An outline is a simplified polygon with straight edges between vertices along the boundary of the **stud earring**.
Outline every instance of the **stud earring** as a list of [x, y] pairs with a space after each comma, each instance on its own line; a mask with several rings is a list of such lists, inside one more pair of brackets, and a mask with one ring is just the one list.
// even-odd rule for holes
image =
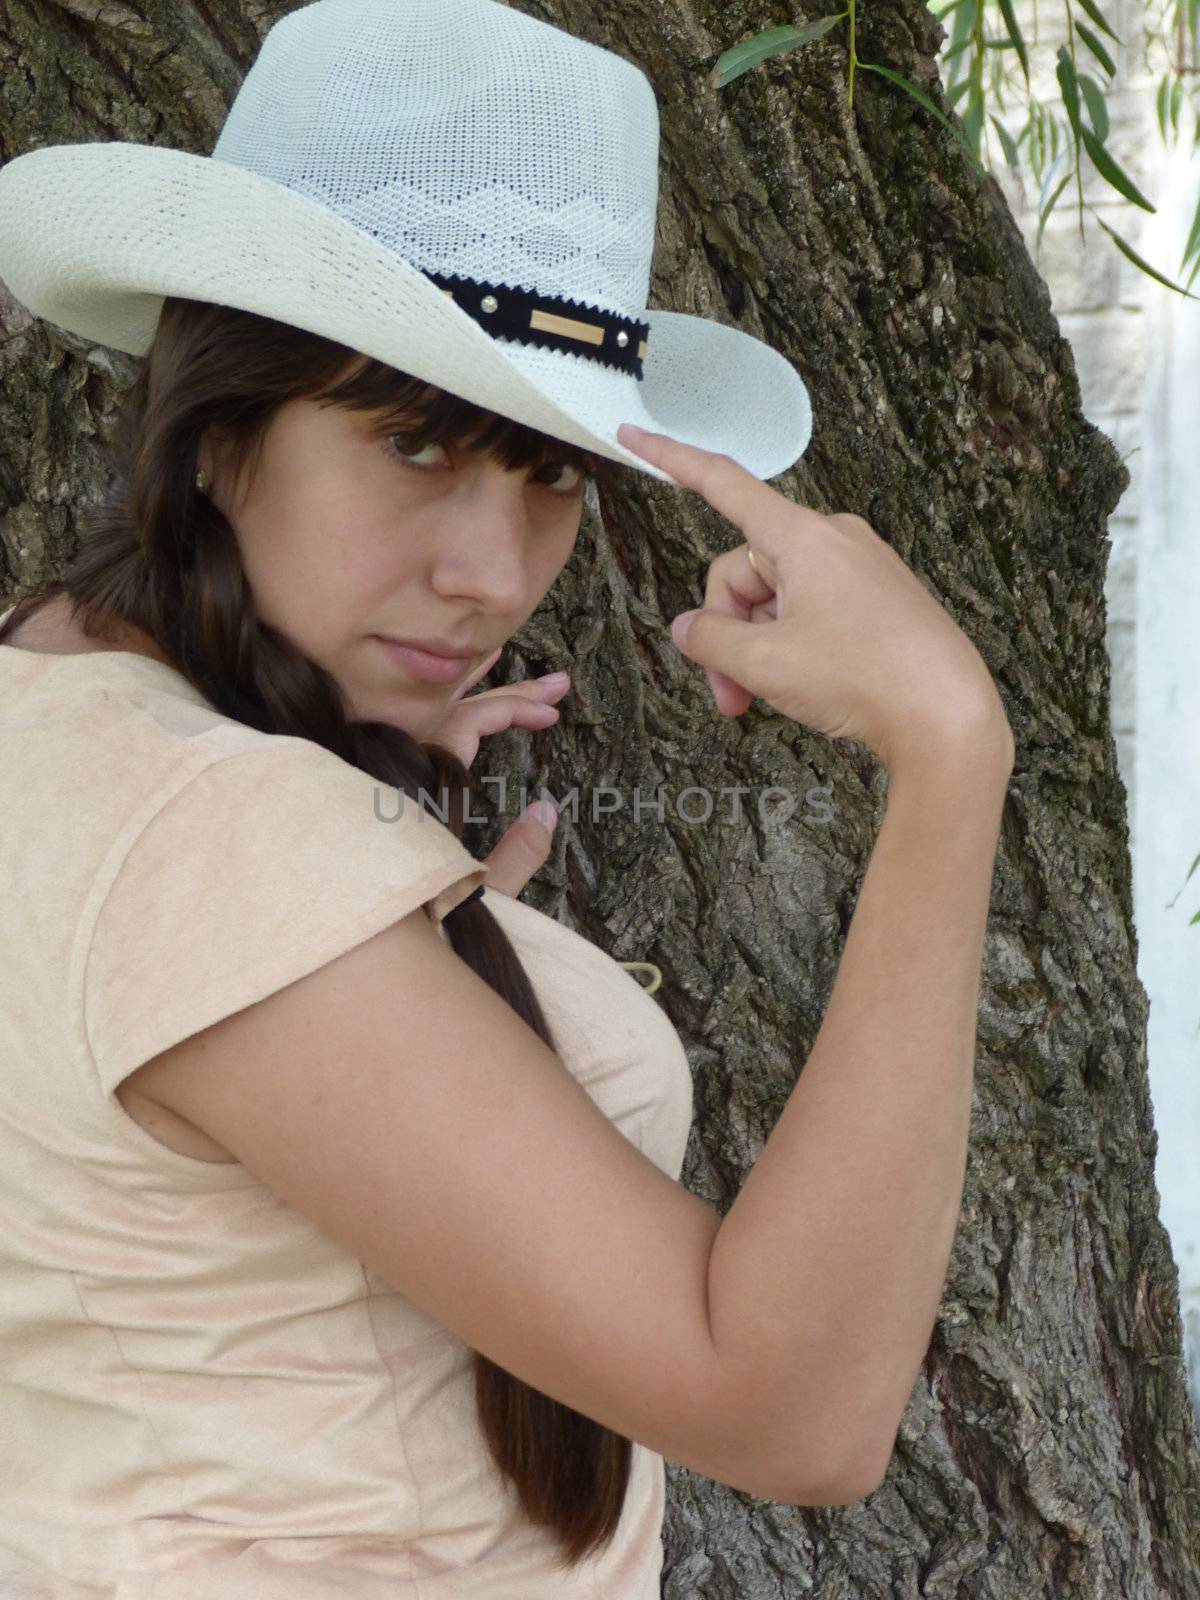
[[206, 478], [204, 470], [202, 468], [197, 471], [196, 478], [196, 486], [197, 490], [203, 493], [206, 487]]

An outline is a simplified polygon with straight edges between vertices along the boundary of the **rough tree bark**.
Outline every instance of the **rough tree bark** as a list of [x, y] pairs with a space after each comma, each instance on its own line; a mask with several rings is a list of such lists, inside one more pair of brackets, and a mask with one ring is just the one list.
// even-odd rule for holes
[[[1110, 731], [1103, 586], [1107, 520], [1129, 480], [1112, 444], [1083, 418], [1072, 356], [999, 188], [974, 176], [959, 145], [906, 95], [862, 73], [849, 110], [841, 30], [718, 91], [707, 76], [718, 54], [742, 36], [798, 17], [781, 6], [717, 0], [557, 0], [544, 5], [522, 7], [637, 60], [656, 87], [663, 119], [660, 237], [649, 301], [739, 324], [794, 360], [814, 395], [815, 440], [781, 491], [823, 510], [855, 509], [887, 534], [978, 645], [1000, 687], [1018, 743], [996, 871], [980, 1008], [974, 1118], [962, 1217], [936, 1327], [882, 1488], [855, 1506], [819, 1512], [774, 1506], [670, 1467], [665, 1594], [672, 1600], [756, 1600], [766, 1596], [1177, 1599], [1200, 1596], [1200, 1453], [1184, 1380], [1176, 1270], [1158, 1214], [1145, 1044], [1147, 999], [1136, 977], [1126, 805]], [[736, 721], [715, 713], [702, 675], [674, 651], [664, 620], [701, 599], [706, 562], [741, 538], [698, 498], [632, 473], [591, 512], [569, 569], [505, 654], [492, 680], [567, 664], [575, 680], [558, 727], [492, 741], [477, 769], [580, 800], [526, 898], [624, 959], [653, 959], [665, 973], [659, 996], [686, 1043], [696, 1078], [696, 1120], [683, 1181], [724, 1211], [774, 1123], [819, 1027], [886, 794], [886, 774], [863, 747], [810, 734], [757, 703]], [[0, 159], [46, 143], [121, 138], [206, 151], [265, 29], [290, 6], [229, 0], [6, 0], [0, 11]], [[0, 354], [0, 582], [13, 595], [60, 571], [74, 549], [78, 511], [100, 489], [100, 436], [133, 362], [37, 323], [5, 296]], [[942, 103], [934, 58], [942, 29], [917, 0], [880, 0], [856, 25], [860, 56], [899, 69]], [[518, 807], [510, 799], [468, 841], [481, 856]], [[770, 784], [796, 802], [790, 821], [757, 804]], [[720, 797], [709, 820], [688, 785], [749, 791]], [[616, 788], [619, 809], [594, 816], [593, 790]]]

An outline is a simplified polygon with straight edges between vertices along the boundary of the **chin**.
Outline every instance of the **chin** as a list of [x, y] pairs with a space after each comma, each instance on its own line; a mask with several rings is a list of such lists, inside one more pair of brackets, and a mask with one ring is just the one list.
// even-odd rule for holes
[[427, 721], [432, 723], [434, 719], [410, 707], [403, 711], [397, 707], [354, 700], [351, 707], [351, 717], [358, 722], [382, 723], [416, 739], [428, 737], [422, 725]]

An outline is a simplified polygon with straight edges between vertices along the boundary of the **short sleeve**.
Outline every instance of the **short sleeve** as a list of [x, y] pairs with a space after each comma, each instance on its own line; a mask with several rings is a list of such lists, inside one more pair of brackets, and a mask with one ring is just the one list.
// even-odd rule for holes
[[76, 946], [84, 1038], [101, 1085], [108, 1094], [132, 1071], [172, 1045], [309, 974], [424, 904], [438, 921], [486, 880], [487, 867], [468, 852], [428, 802], [418, 803], [310, 741], [273, 737], [269, 744], [219, 758], [188, 779], [108, 854], [78, 932]]

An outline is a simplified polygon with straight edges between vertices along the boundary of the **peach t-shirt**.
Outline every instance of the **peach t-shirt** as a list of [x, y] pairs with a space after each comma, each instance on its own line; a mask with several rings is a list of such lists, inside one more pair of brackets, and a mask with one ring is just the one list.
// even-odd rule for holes
[[[659, 1600], [664, 1461], [637, 1443], [625, 1511], [613, 1544], [569, 1573], [554, 1569], [554, 1541], [526, 1521], [476, 1427], [470, 1348], [331, 1240], [239, 1163], [210, 1162], [171, 1151], [128, 1115], [113, 1091], [129, 1072], [170, 1045], [311, 972], [424, 903], [440, 922], [488, 873], [431, 811], [408, 803], [397, 818], [396, 793], [309, 740], [265, 734], [222, 716], [172, 667], [122, 651], [54, 657], [0, 644], [0, 815], [3, 819], [0, 1009], [0, 1594], [7, 1600], [615, 1600]], [[569, 1069], [638, 1149], [678, 1179], [690, 1125], [693, 1083], [679, 1037], [656, 1001], [612, 958], [565, 926], [504, 893], [484, 897], [522, 957]]]

